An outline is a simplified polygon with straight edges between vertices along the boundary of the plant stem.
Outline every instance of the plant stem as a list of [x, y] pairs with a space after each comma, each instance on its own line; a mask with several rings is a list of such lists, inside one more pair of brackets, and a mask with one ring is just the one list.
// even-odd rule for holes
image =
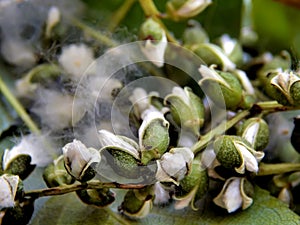
[[0, 90], [15, 110], [20, 117], [31, 131], [31, 132], [36, 134], [40, 134], [40, 130], [28, 114], [22, 105], [19, 101], [13, 94], [9, 89], [0, 76]]
[[284, 163], [272, 164], [260, 163], [259, 167], [259, 171], [257, 175], [258, 176], [263, 176], [280, 174], [285, 173], [297, 171], [300, 171], [300, 163]]
[[99, 181], [90, 181], [86, 183], [79, 183], [68, 185], [43, 189], [29, 191], [25, 192], [25, 196], [35, 198], [43, 197], [48, 196], [61, 195], [80, 190], [89, 189], [98, 189], [107, 188], [128, 189], [140, 189], [145, 187], [147, 185], [139, 184], [120, 184], [115, 182], [107, 183], [103, 183]]
[[74, 18], [70, 19], [72, 20], [73, 24], [77, 27], [81, 29], [89, 35], [100, 42], [101, 43], [109, 47], [115, 47], [119, 44], [118, 43], [114, 41], [110, 38], [102, 34], [96, 30], [92, 28], [78, 20]]
[[110, 31], [114, 31], [115, 29], [124, 18], [132, 6], [135, 1], [137, 0], [125, 0], [118, 10], [111, 16], [111, 20], [108, 26], [108, 28]]
[[297, 110], [299, 108], [284, 106], [280, 104], [276, 101], [268, 101], [266, 102], [259, 102], [253, 105], [251, 109], [245, 110], [239, 113], [234, 117], [231, 119], [227, 121], [225, 121], [216, 127], [214, 128], [209, 132], [202, 136], [200, 140], [193, 146], [192, 147], [192, 151], [196, 154], [199, 152], [203, 151], [205, 148], [209, 143], [215, 136], [223, 134], [224, 132], [232, 127], [241, 120], [245, 118], [252, 113], [253, 114], [259, 114], [263, 113], [264, 115], [267, 114], [274, 112], [283, 111], [293, 110]]
[[139, 0], [139, 2], [147, 18], [148, 17], [152, 17], [156, 22], [160, 24], [160, 25], [164, 30], [166, 34], [167, 38], [170, 42], [172, 42], [176, 44], [180, 44], [179, 43], [173, 36], [169, 31], [161, 20], [161, 14], [154, 4], [153, 0]]
[[209, 132], [201, 137], [201, 139], [193, 146], [192, 147], [192, 151], [196, 154], [202, 151], [209, 143], [215, 136], [223, 134], [224, 132], [232, 127], [241, 120], [248, 116], [250, 113], [250, 111], [248, 110], [244, 110], [231, 119], [227, 121], [225, 121]]

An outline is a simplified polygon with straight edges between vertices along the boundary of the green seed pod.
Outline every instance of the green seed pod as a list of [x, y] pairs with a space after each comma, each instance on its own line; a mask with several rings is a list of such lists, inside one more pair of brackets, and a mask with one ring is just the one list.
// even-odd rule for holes
[[153, 189], [152, 185], [142, 189], [129, 190], [126, 194], [122, 203], [118, 210], [123, 214], [127, 216], [132, 219], [138, 219], [143, 218], [148, 215], [151, 210], [153, 206], [153, 202], [154, 196]]
[[101, 159], [99, 151], [95, 149], [91, 148], [87, 148], [84, 144], [77, 140], [73, 140], [73, 142], [68, 144], [63, 147], [63, 151], [65, 167], [69, 174], [75, 178], [75, 179], [80, 181], [83, 182], [87, 181], [91, 179], [96, 175], [96, 171], [92, 168], [99, 163]]
[[[299, 106], [300, 104], [300, 79], [299, 75], [291, 71], [279, 71], [276, 73], [275, 71], [275, 76], [272, 76], [272, 79], [270, 79], [270, 83], [275, 87], [277, 92], [280, 92], [274, 96], [270, 96], [274, 98], [280, 103], [282, 102], [281, 98], [278, 98], [279, 93], [283, 94], [284, 96], [287, 100], [289, 104], [295, 106]], [[282, 104], [286, 102], [284, 100]]]
[[170, 107], [173, 118], [176, 123], [183, 128], [187, 128], [191, 131], [198, 137], [200, 136], [200, 129], [204, 122], [204, 107], [201, 99], [196, 95], [192, 91], [188, 86], [183, 89], [179, 87], [174, 87], [172, 93], [166, 96], [164, 100], [165, 104], [169, 105]]
[[214, 152], [215, 150], [217, 160], [226, 168], [231, 169], [235, 169], [235, 171], [241, 174], [245, 174], [245, 170], [252, 172], [258, 172], [258, 162], [264, 157], [264, 153], [259, 151], [255, 151], [248, 142], [244, 138], [236, 136], [224, 135], [217, 138], [214, 142]]
[[185, 30], [182, 37], [184, 45], [184, 46], [192, 50], [199, 44], [203, 43], [207, 43], [209, 42], [209, 38], [207, 33], [206, 32], [202, 27], [200, 23], [195, 20], [192, 20], [188, 21], [188, 26]]
[[142, 164], [147, 165], [149, 161], [155, 159], [159, 159], [162, 155], [167, 149], [169, 145], [170, 138], [169, 137], [169, 122], [164, 118], [163, 114], [157, 111], [148, 110], [144, 114], [142, 123], [139, 129], [139, 144], [141, 152], [141, 160]]
[[141, 25], [140, 30], [140, 34], [139, 36], [140, 40], [154, 40], [161, 41], [164, 35], [164, 31], [160, 25], [154, 20], [151, 18], [149, 18]]
[[200, 66], [199, 71], [203, 77], [199, 82], [199, 85], [203, 88], [205, 92], [212, 100], [216, 104], [222, 107], [225, 101], [226, 107], [231, 110], [237, 109], [240, 105], [242, 101], [243, 96], [243, 92], [241, 84], [237, 78], [232, 74], [227, 72], [223, 72], [215, 70], [212, 66], [209, 68], [203, 65]]
[[175, 209], [181, 209], [188, 206], [190, 204], [193, 210], [197, 210], [198, 209], [195, 205], [196, 201], [201, 199], [207, 193], [208, 189], [209, 182], [209, 178], [206, 170], [202, 168], [200, 160], [194, 160], [191, 169], [191, 173], [184, 177], [185, 178], [180, 181], [180, 184], [175, 193], [175, 197], [174, 197], [177, 201], [175, 204]]
[[138, 178], [141, 176], [140, 161], [140, 152], [138, 144], [133, 140], [129, 138], [122, 136], [114, 135], [113, 133], [103, 130], [99, 130], [99, 137], [100, 141], [104, 147], [100, 149], [100, 154], [104, 156], [113, 170], [119, 175], [128, 178]]
[[164, 56], [167, 46], [167, 39], [166, 34], [164, 30], [158, 22], [151, 18], [148, 18], [142, 25], [140, 29], [140, 39], [145, 41], [140, 46], [141, 50], [147, 58], [148, 59], [154, 64], [158, 67], [162, 67], [164, 64]]
[[269, 131], [268, 124], [262, 118], [256, 117], [255, 118], [251, 118], [245, 121], [242, 126], [239, 135], [249, 142], [256, 151], [261, 151], [267, 146], [269, 139]]
[[195, 16], [202, 12], [205, 8], [213, 2], [210, 0], [171, 0], [167, 2], [166, 7], [168, 17], [175, 21], [178, 21], [190, 18]]
[[107, 146], [109, 147], [105, 147], [100, 150], [103, 155], [107, 160], [112, 169], [119, 175], [127, 178], [136, 179], [140, 177], [141, 176], [139, 167], [139, 163], [140, 161], [131, 155], [124, 151], [124, 149], [119, 149], [115, 147], [111, 146]]
[[207, 65], [211, 65], [215, 64], [216, 65], [222, 69], [222, 71], [234, 70], [237, 66], [233, 63], [219, 46], [209, 43], [201, 43], [203, 44], [198, 44], [196, 48], [193, 49], [194, 53], [200, 57]]
[[9, 150], [5, 150], [3, 157], [3, 165], [4, 173], [10, 174], [17, 175], [22, 179], [24, 179], [28, 177], [33, 170], [34, 170], [35, 167], [36, 166], [31, 164], [31, 157], [30, 155], [22, 154], [17, 155], [13, 158], [9, 158]]
[[75, 180], [66, 170], [64, 164], [64, 157], [65, 156], [61, 155], [45, 168], [43, 175], [43, 178], [46, 183], [48, 187], [55, 187], [67, 184], [71, 184], [75, 182]]
[[109, 205], [114, 202], [115, 198], [115, 194], [108, 189], [109, 188], [106, 188], [102, 189], [94, 189], [82, 190], [76, 191], [76, 193], [80, 200], [85, 203], [89, 205], [93, 205], [101, 208]]

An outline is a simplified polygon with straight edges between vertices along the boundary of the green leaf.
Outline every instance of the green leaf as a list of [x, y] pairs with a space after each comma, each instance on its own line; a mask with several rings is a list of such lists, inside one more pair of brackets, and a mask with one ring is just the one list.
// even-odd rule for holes
[[191, 225], [195, 224], [214, 224], [237, 225], [241, 224], [245, 225], [260, 224], [268, 225], [279, 224], [299, 224], [300, 220], [300, 217], [289, 209], [286, 205], [277, 199], [269, 195], [270, 194], [266, 191], [257, 187], [255, 189], [254, 203], [249, 209], [230, 214], [214, 205], [210, 204], [202, 210], [196, 212], [189, 209], [174, 211], [173, 206], [163, 207], [154, 207], [152, 213], [145, 218], [135, 221], [131, 221], [116, 213], [107, 209], [100, 209], [85, 205], [79, 201], [77, 197], [73, 194], [69, 194], [61, 196], [52, 197], [42, 208], [40, 212], [33, 220], [31, 225], [43, 224], [44, 225], [60, 225], [67, 224], [72, 225], [77, 224], [94, 225], [101, 224], [105, 225], [114, 224], [141, 224], [152, 224], [177, 225], [187, 224]]
[[278, 1], [268, 0], [260, 1], [262, 0], [253, 0], [253, 23], [255, 29], [259, 36], [258, 44], [262, 50], [267, 50], [277, 52], [283, 49], [290, 49], [290, 48], [298, 54], [298, 58], [300, 55], [300, 51], [299, 47], [300, 43], [300, 13], [299, 9], [283, 4]]

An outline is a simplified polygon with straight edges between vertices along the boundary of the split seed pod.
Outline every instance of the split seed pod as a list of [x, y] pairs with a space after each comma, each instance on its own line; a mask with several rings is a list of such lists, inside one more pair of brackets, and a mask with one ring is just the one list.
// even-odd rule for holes
[[201, 65], [199, 71], [203, 77], [199, 82], [199, 84], [204, 90], [210, 99], [211, 98], [214, 103], [222, 107], [225, 100], [225, 104], [228, 109], [233, 110], [239, 107], [242, 101], [243, 95], [242, 87], [238, 79], [231, 73], [218, 71], [214, 69], [214, 66], [208, 67]]
[[214, 152], [215, 150], [217, 160], [221, 163], [221, 165], [228, 169], [234, 169], [237, 173], [244, 174], [246, 170], [250, 172], [258, 173], [258, 162], [264, 157], [264, 153], [260, 151], [255, 151], [250, 144], [243, 138], [238, 136], [224, 135], [217, 138], [214, 142]]
[[48, 187], [55, 187], [67, 184], [71, 184], [75, 182], [75, 180], [66, 170], [64, 164], [64, 157], [65, 156], [61, 155], [45, 168], [43, 175], [44, 180], [46, 183]]
[[242, 137], [248, 141], [256, 151], [261, 151], [267, 146], [269, 139], [269, 131], [268, 124], [262, 118], [256, 117], [254, 118], [255, 117], [249, 119], [244, 122], [239, 133], [241, 137]]
[[172, 115], [174, 120], [177, 124], [182, 126], [182, 128], [186, 128], [193, 132], [198, 138], [200, 135], [200, 129], [204, 122], [204, 107], [201, 99], [195, 94], [193, 92], [191, 88], [187, 87], [183, 89], [179, 87], [174, 87], [171, 94], [167, 95], [164, 100], [165, 104], [170, 105]]
[[141, 160], [142, 164], [147, 165], [149, 161], [155, 159], [159, 159], [162, 155], [168, 148], [170, 139], [169, 134], [169, 122], [164, 118], [163, 114], [157, 111], [148, 110], [144, 112], [143, 121], [138, 131], [139, 135], [139, 144], [141, 152]]
[[175, 200], [177, 200], [175, 204], [175, 209], [181, 209], [186, 207], [190, 204], [192, 209], [195, 210], [199, 209], [195, 206], [196, 201], [202, 198], [207, 192], [208, 191], [209, 179], [207, 172], [207, 170], [202, 168], [200, 160], [196, 159], [198, 160], [194, 160], [191, 169], [191, 173], [186, 176], [181, 180], [176, 192], [175, 193]]
[[99, 130], [99, 139], [103, 146], [100, 150], [101, 155], [103, 154], [107, 160], [113, 170], [119, 175], [123, 176], [127, 178], [132, 178], [132, 179], [140, 177], [141, 173], [139, 168], [140, 164], [140, 152], [138, 144], [133, 140], [124, 136], [116, 135], [108, 131], [104, 130]]
[[138, 219], [146, 217], [150, 212], [153, 206], [154, 193], [153, 192], [153, 186], [149, 186], [147, 187], [142, 189], [138, 189], [128, 190], [120, 207], [119, 206], [119, 211], [123, 214], [127, 216], [132, 219]]
[[65, 167], [69, 174], [73, 176], [76, 179], [82, 182], [83, 182], [87, 181], [91, 179], [96, 175], [96, 171], [92, 167], [99, 163], [101, 159], [99, 151], [95, 149], [91, 148], [87, 148], [84, 144], [77, 140], [73, 140], [73, 142], [67, 144], [63, 147], [63, 151]]

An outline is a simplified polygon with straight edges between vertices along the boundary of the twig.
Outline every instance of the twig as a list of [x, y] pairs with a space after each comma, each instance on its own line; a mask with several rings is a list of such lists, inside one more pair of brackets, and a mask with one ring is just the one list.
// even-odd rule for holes
[[19, 101], [13, 94], [9, 89], [0, 76], [0, 90], [15, 110], [20, 117], [31, 131], [32, 132], [36, 134], [40, 134], [40, 130], [28, 114], [22, 105]]
[[25, 192], [25, 197], [29, 197], [36, 198], [48, 196], [61, 195], [80, 190], [89, 189], [99, 189], [106, 188], [127, 189], [140, 189], [145, 187], [147, 185], [141, 184], [120, 184], [115, 182], [107, 183], [103, 183], [99, 181], [90, 181], [86, 183], [79, 183], [68, 185], [43, 189], [29, 191]]
[[132, 6], [135, 1], [137, 0], [125, 0], [118, 10], [111, 16], [111, 18], [110, 22], [108, 26], [109, 31], [114, 31], [115, 29], [120, 23], [124, 18]]
[[284, 163], [272, 164], [260, 163], [259, 167], [259, 171], [257, 175], [258, 176], [263, 176], [280, 174], [285, 173], [297, 171], [300, 171], [300, 163]]

